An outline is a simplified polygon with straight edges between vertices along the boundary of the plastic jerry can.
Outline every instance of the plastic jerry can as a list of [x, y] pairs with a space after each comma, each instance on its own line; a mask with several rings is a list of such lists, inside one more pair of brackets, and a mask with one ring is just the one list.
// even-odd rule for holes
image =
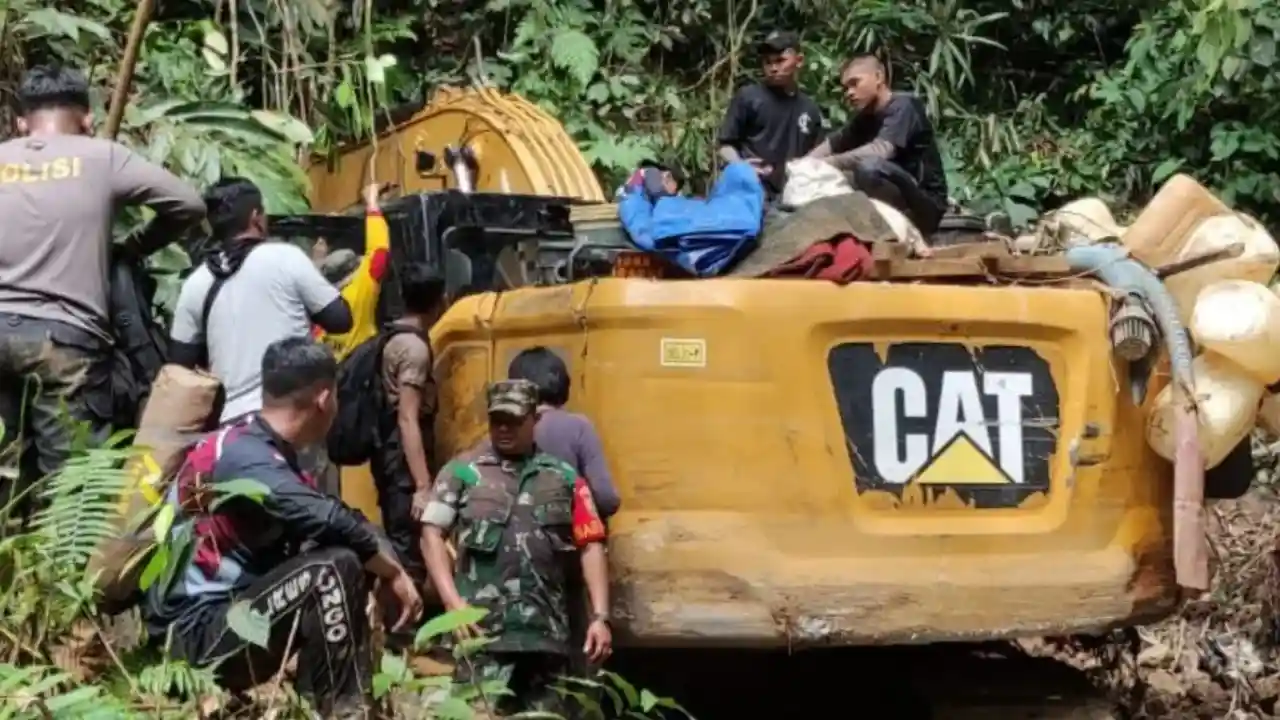
[[1165, 284], [1177, 303], [1184, 323], [1188, 323], [1197, 298], [1201, 290], [1213, 283], [1224, 280], [1244, 280], [1267, 284], [1273, 277], [1280, 262], [1280, 248], [1262, 225], [1249, 216], [1239, 213], [1231, 213], [1206, 219], [1198, 226], [1180, 252], [1177, 260], [1185, 260], [1201, 254], [1223, 249], [1235, 243], [1242, 243], [1245, 249], [1239, 257], [1220, 260], [1179, 273], [1166, 279]]
[[[1199, 443], [1206, 469], [1216, 467], [1247, 436], [1255, 424], [1264, 390], [1262, 383], [1224, 357], [1207, 351], [1194, 360], [1195, 398], [1199, 414]], [[1163, 389], [1152, 404], [1146, 427], [1147, 441], [1156, 453], [1168, 460], [1173, 461], [1175, 445], [1174, 427], [1175, 423], [1174, 386], [1171, 384]]]
[[1226, 280], [1211, 284], [1202, 289], [1196, 299], [1189, 327], [1195, 340], [1206, 349], [1227, 358], [1267, 386], [1280, 379], [1280, 299], [1272, 289], [1258, 283], [1241, 280]]
[[1150, 266], [1159, 266], [1176, 260], [1192, 234], [1204, 218], [1230, 213], [1230, 209], [1211, 192], [1188, 175], [1178, 174], [1167, 180], [1124, 233], [1122, 240], [1133, 256]]
[[1073, 201], [1050, 213], [1046, 220], [1061, 230], [1066, 230], [1073, 234], [1088, 238], [1093, 243], [1109, 237], [1121, 237], [1125, 231], [1116, 222], [1109, 207], [1101, 199], [1094, 197], [1085, 197]]

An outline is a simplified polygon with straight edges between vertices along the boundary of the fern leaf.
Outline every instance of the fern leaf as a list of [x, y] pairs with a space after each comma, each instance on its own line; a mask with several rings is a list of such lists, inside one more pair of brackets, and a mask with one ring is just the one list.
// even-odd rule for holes
[[551, 60], [555, 66], [567, 72], [585, 87], [599, 69], [600, 54], [594, 40], [579, 30], [566, 29], [557, 31], [553, 39], [550, 50]]
[[54, 567], [76, 571], [82, 570], [95, 550], [106, 540], [118, 534], [120, 501], [129, 481], [124, 465], [132, 450], [112, 447], [100, 447], [86, 450], [69, 458], [61, 470], [45, 480], [42, 495], [45, 505], [35, 518], [35, 532], [45, 540], [43, 551]]

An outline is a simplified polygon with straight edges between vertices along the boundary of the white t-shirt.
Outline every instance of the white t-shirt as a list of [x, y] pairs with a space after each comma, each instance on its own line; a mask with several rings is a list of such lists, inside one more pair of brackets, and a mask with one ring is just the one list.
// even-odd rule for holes
[[175, 341], [188, 344], [206, 343], [211, 373], [222, 382], [226, 396], [221, 421], [262, 409], [261, 364], [265, 349], [273, 342], [288, 337], [308, 336], [311, 331], [311, 316], [341, 297], [338, 289], [327, 281], [302, 249], [288, 242], [267, 241], [249, 253], [242, 266], [222, 287], [211, 308], [206, 341], [199, 328], [205, 299], [213, 281], [213, 274], [203, 264], [188, 277], [181, 288], [171, 334]]

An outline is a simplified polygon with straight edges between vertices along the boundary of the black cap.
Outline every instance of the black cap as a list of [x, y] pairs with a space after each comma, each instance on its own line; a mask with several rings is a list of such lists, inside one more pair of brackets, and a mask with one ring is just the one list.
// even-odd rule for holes
[[761, 53], [779, 53], [789, 50], [800, 51], [800, 38], [797, 33], [788, 31], [780, 31], [776, 30], [769, 33], [761, 43], [759, 48]]
[[651, 156], [639, 162], [639, 168], [655, 168], [670, 173], [677, 184], [683, 186], [687, 178], [685, 173], [680, 163], [674, 157], [660, 157]]

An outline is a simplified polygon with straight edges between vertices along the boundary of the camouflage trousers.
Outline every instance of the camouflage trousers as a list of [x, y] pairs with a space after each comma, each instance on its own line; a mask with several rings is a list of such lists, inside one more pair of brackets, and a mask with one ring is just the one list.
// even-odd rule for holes
[[40, 478], [59, 470], [77, 439], [91, 445], [105, 441], [112, 413], [111, 350], [108, 342], [84, 330], [61, 322], [0, 313], [0, 420], [4, 424], [0, 436], [0, 506]]
[[[455, 682], [480, 684], [486, 691], [487, 698], [474, 700], [471, 704], [481, 718], [487, 712], [492, 717], [500, 717], [523, 712], [547, 712], [564, 716], [568, 709], [562, 697], [554, 688], [561, 676], [567, 674], [569, 665], [567, 656], [550, 653], [528, 652], [491, 652], [477, 654], [459, 662], [455, 671]], [[499, 684], [510, 690], [511, 694], [500, 696], [490, 690], [491, 686]]]

